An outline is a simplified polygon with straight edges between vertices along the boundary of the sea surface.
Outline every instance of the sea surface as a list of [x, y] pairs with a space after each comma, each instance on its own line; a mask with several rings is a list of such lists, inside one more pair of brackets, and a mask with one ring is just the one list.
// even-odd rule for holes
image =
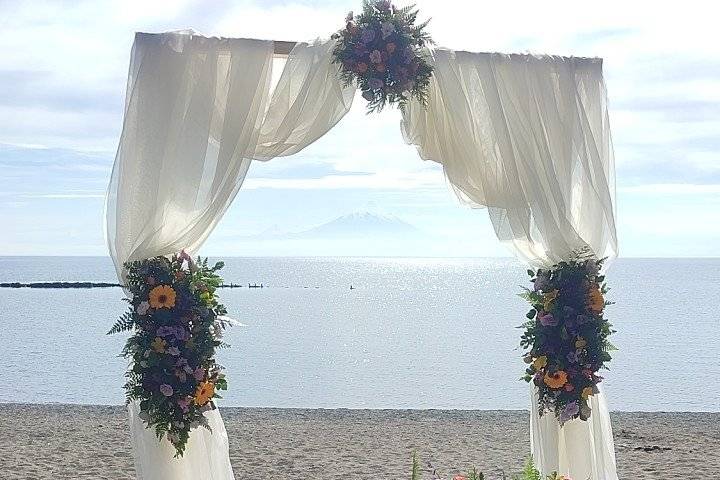
[[[516, 295], [528, 280], [524, 266], [514, 259], [328, 258], [227, 258], [223, 275], [227, 283], [263, 283], [264, 289], [222, 289], [221, 296], [232, 316], [247, 325], [231, 329], [225, 338], [233, 347], [219, 351], [219, 361], [226, 366], [230, 388], [219, 404], [229, 406], [340, 408], [527, 409], [530, 387], [518, 380], [524, 369], [518, 344], [519, 329], [528, 306]], [[720, 411], [720, 314], [720, 259], [619, 259], [611, 266], [608, 277], [612, 289], [607, 298], [616, 303], [605, 310], [618, 331], [612, 339], [618, 348], [604, 382], [611, 409], [630, 411]], [[118, 356], [126, 335], [104, 335], [125, 307], [121, 288], [73, 289], [5, 289], [0, 290], [0, 402], [119, 404], [124, 401], [122, 386], [126, 362]], [[116, 281], [112, 262], [106, 257], [0, 257], [0, 282], [73, 281]]]

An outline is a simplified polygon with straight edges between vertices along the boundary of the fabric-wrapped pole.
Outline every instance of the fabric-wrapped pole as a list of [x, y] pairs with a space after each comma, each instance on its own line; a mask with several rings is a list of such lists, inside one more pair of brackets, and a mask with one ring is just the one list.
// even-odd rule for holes
[[[337, 67], [330, 62], [334, 41], [296, 44], [291, 52], [277, 88], [270, 97], [273, 53], [273, 41], [207, 38], [188, 31], [160, 34], [137, 34], [133, 46], [126, 99], [124, 123], [106, 200], [107, 241], [119, 278], [124, 280], [124, 262], [172, 254], [184, 249], [192, 254], [197, 251], [220, 220], [239, 190], [253, 159], [264, 160], [297, 152], [323, 135], [345, 115], [351, 106], [355, 88], [341, 86]], [[201, 428], [192, 432], [185, 455], [176, 459], [168, 441], [159, 442], [138, 417], [137, 405], [130, 405], [130, 417], [136, 468], [139, 480], [177, 480], [190, 479], [229, 480], [234, 478], [229, 460], [227, 434], [217, 409], [205, 413], [213, 433]]]
[[[475, 208], [487, 208], [498, 237], [520, 257], [535, 267], [546, 268], [571, 257], [576, 250], [589, 249], [599, 257], [616, 257], [616, 252], [614, 164], [601, 59], [458, 52], [440, 49], [433, 52], [434, 73], [427, 108], [412, 101], [403, 113], [402, 132], [407, 142], [416, 145], [421, 157], [441, 164], [452, 187], [461, 201]], [[531, 414], [531, 449], [537, 466], [545, 473], [556, 471], [574, 478], [597, 480], [617, 480], [613, 441], [608, 410], [602, 392], [591, 399], [592, 416], [589, 421], [573, 420], [561, 428], [553, 414], [540, 417], [534, 396]]]

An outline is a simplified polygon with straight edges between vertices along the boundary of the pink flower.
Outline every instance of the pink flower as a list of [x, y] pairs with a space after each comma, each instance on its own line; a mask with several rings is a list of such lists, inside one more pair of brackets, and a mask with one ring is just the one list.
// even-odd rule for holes
[[362, 62], [358, 63], [356, 68], [359, 73], [363, 73], [367, 72], [368, 68], [368, 66], [366, 63]]
[[381, 63], [382, 61], [382, 55], [380, 51], [378, 50], [373, 50], [370, 54], [369, 58], [372, 63]]
[[159, 388], [160, 391], [164, 396], [169, 397], [173, 395], [174, 391], [171, 385], [166, 384], [162, 384]]

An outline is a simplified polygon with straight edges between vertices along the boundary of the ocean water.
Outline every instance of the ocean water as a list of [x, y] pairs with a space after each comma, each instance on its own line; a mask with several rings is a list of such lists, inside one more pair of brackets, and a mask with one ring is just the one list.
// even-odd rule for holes
[[[528, 306], [516, 295], [527, 281], [524, 265], [512, 259], [254, 258], [228, 258], [222, 274], [228, 283], [264, 283], [265, 289], [224, 289], [220, 293], [232, 316], [247, 325], [231, 329], [225, 338], [233, 347], [219, 351], [219, 361], [226, 366], [230, 388], [220, 405], [229, 406], [486, 409], [526, 409], [529, 402], [529, 387], [518, 379], [524, 370], [516, 326], [522, 323]], [[619, 348], [604, 381], [611, 409], [634, 411], [720, 411], [720, 391], [714, 386], [720, 376], [720, 322], [717, 312], [720, 295], [720, 259], [619, 259], [609, 269], [610, 300], [617, 303], [606, 311], [618, 331], [612, 340]], [[126, 336], [104, 334], [125, 307], [121, 288], [99, 289], [0, 289], [0, 402], [119, 404], [124, 400], [122, 388], [125, 361], [117, 356]], [[108, 257], [0, 257], [0, 281], [115, 281], [114, 270]]]

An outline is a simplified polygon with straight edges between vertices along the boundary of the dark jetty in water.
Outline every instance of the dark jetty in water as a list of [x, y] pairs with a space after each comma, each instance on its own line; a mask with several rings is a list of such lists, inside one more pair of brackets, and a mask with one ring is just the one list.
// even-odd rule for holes
[[10, 283], [0, 283], [0, 288], [99, 288], [118, 287], [122, 287], [122, 285], [116, 283], [94, 282], [38, 282], [28, 283], [12, 282]]
[[[95, 288], [124, 287], [123, 285], [117, 283], [97, 282], [34, 282], [30, 283], [14, 282], [8, 282], [6, 283], [0, 283], [0, 288], [40, 288], [45, 289], [56, 288], [61, 289], [76, 288], [80, 289]], [[219, 288], [241, 288], [244, 286], [232, 283], [231, 283], [229, 284], [224, 284], [219, 286]], [[252, 285], [248, 284], [248, 288], [265, 288], [262, 284], [254, 284]]]

